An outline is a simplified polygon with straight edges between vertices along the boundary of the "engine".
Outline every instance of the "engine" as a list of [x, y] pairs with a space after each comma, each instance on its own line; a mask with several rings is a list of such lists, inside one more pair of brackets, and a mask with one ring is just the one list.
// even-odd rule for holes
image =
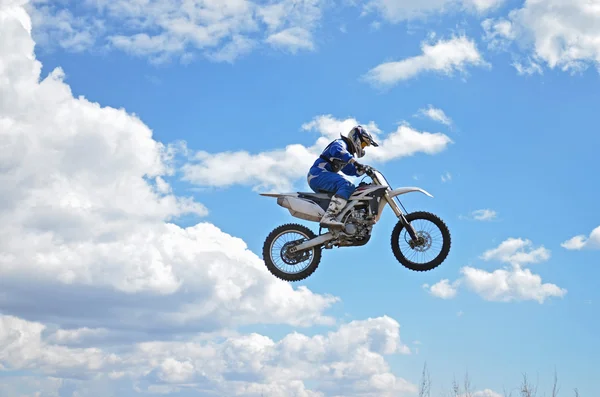
[[353, 209], [350, 213], [345, 222], [344, 232], [345, 236], [341, 236], [340, 241], [340, 245], [355, 246], [366, 244], [370, 238], [371, 231], [373, 225], [370, 219], [368, 219], [368, 215], [366, 209], [363, 208], [359, 209]]

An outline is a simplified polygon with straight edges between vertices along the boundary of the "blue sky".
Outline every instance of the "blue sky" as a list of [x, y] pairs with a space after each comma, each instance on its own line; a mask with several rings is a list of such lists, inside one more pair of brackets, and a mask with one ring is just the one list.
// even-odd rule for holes
[[[105, 395], [129, 396], [158, 386], [173, 395], [194, 395], [185, 385], [222, 395], [279, 395], [328, 396], [414, 395], [425, 361], [433, 379], [432, 396], [450, 391], [453, 375], [461, 380], [467, 370], [477, 397], [499, 397], [505, 389], [517, 388], [524, 372], [547, 393], [556, 368], [562, 395], [592, 396], [600, 392], [592, 377], [600, 364], [597, 276], [600, 238], [594, 166], [600, 138], [595, 131], [600, 31], [583, 0], [532, 2], [494, 0], [407, 2], [302, 0], [290, 9], [291, 1], [188, 1], [186, 7], [162, 2], [97, 1], [44, 3], [9, 0], [0, 3], [4, 27], [0, 27], [2, 96], [15, 100], [0, 101], [0, 130], [7, 148], [1, 158], [4, 185], [1, 215], [10, 225], [3, 242], [0, 342], [9, 353], [0, 353], [6, 395], [42, 391], [42, 395], [92, 395], [99, 386]], [[269, 190], [309, 190], [304, 177], [315, 155], [334, 134], [345, 133], [355, 121], [372, 128], [384, 144], [368, 150], [363, 162], [381, 169], [393, 186], [422, 186], [435, 198], [412, 193], [401, 200], [409, 211], [424, 210], [438, 214], [448, 225], [453, 237], [450, 255], [441, 267], [423, 274], [410, 272], [395, 261], [388, 242], [395, 221], [391, 210], [374, 229], [373, 239], [366, 247], [325, 251], [318, 271], [294, 286], [273, 279], [259, 260], [264, 237], [278, 224], [300, 222], [259, 192]], [[27, 55], [34, 41], [43, 79], [59, 67], [65, 76], [40, 82]], [[295, 331], [312, 337], [340, 332], [326, 340], [322, 362], [314, 342], [293, 340]], [[344, 362], [352, 368], [335, 379], [310, 370], [341, 368]], [[266, 365], [289, 369], [302, 383], [295, 385], [282, 369], [268, 374]], [[155, 190], [145, 175], [162, 176]], [[33, 19], [32, 36], [27, 33], [27, 14]], [[164, 158], [163, 144], [175, 158]], [[214, 342], [215, 353], [201, 350]]]

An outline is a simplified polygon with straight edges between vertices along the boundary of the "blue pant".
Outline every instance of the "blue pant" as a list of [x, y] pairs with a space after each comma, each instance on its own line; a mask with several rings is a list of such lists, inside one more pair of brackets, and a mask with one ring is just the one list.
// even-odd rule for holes
[[348, 200], [351, 195], [354, 191], [356, 187], [353, 183], [346, 179], [340, 174], [323, 170], [315, 175], [309, 174], [308, 177], [308, 183], [310, 188], [316, 193], [334, 193], [343, 198]]

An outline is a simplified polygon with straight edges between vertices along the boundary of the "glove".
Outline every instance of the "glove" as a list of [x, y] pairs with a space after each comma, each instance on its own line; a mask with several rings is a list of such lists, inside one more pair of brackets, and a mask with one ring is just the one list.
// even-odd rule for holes
[[371, 167], [369, 166], [367, 166], [357, 162], [354, 163], [354, 164], [357, 170], [358, 175], [362, 175], [366, 173], [370, 173], [371, 169]]

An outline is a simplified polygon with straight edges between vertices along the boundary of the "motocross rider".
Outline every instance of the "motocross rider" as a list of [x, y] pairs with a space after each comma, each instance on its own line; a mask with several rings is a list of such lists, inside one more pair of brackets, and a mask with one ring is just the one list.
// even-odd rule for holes
[[370, 168], [357, 162], [355, 157], [362, 158], [365, 153], [364, 149], [368, 146], [379, 147], [370, 134], [362, 125], [357, 125], [349, 132], [347, 137], [342, 136], [333, 141], [325, 148], [320, 156], [311, 167], [307, 176], [308, 186], [316, 193], [334, 193], [327, 210], [320, 222], [321, 227], [334, 228], [341, 228], [343, 224], [334, 219], [345, 206], [349, 198], [356, 188], [354, 184], [338, 173], [340, 171], [349, 176], [362, 176]]

